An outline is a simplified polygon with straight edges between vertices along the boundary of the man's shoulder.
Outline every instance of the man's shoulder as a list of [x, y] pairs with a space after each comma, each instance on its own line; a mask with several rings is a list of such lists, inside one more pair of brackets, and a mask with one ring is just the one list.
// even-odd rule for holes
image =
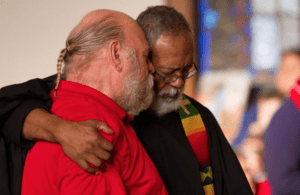
[[300, 111], [292, 101], [291, 99], [287, 98], [288, 99], [284, 100], [281, 106], [275, 114], [273, 118], [273, 122], [275, 118], [276, 122], [278, 119], [281, 123], [282, 122], [287, 119], [287, 120], [291, 121], [294, 120], [298, 122], [299, 120], [300, 122]]
[[212, 115], [211, 111], [206, 107], [202, 104], [193, 98], [186, 95], [185, 95], [191, 102], [194, 107], [196, 107], [196, 108], [199, 112], [201, 114], [207, 114]]
[[286, 134], [287, 132], [286, 130], [290, 131], [288, 132], [298, 131], [298, 127], [300, 122], [300, 112], [298, 109], [290, 99], [285, 99], [287, 100], [284, 100], [281, 106], [273, 116], [271, 121], [266, 132], [265, 137], [275, 136], [274, 132], [276, 131], [276, 135], [279, 133]]
[[46, 90], [47, 90], [47, 94], [53, 87], [54, 89], [55, 83], [56, 75], [51, 75], [51, 76], [44, 78], [34, 78], [27, 81], [6, 86], [0, 89], [2, 93], [12, 93], [12, 94], [16, 91], [33, 90], [41, 91]]

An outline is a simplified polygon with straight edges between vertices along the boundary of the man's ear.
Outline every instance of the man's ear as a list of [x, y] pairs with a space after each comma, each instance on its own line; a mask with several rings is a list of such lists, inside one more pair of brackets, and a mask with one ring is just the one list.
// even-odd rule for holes
[[120, 72], [122, 69], [122, 52], [121, 48], [122, 50], [121, 43], [117, 40], [112, 41], [109, 45], [109, 53], [110, 59], [113, 65], [117, 70], [118, 71]]

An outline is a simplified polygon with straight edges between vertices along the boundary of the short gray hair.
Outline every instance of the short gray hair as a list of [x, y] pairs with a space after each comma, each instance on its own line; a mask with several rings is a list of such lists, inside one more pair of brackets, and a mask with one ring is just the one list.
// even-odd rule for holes
[[166, 34], [170, 33], [172, 35], [176, 37], [187, 34], [187, 33], [191, 35], [193, 34], [189, 25], [185, 17], [173, 7], [167, 6], [161, 5], [163, 6], [154, 6], [148, 7], [145, 11], [140, 14], [136, 20], [137, 22], [143, 30], [149, 43], [151, 47], [155, 44], [157, 40], [162, 34]]

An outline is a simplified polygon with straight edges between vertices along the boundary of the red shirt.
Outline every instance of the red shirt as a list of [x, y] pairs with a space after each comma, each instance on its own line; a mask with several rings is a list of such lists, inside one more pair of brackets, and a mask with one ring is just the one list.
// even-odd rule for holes
[[53, 101], [52, 112], [61, 118], [72, 121], [82, 121], [90, 119], [94, 119], [106, 122], [114, 131], [114, 134], [109, 135], [102, 132], [98, 131], [100, 135], [114, 144], [114, 154], [112, 164], [106, 164], [107, 170], [96, 175], [90, 174], [85, 171], [78, 165], [66, 156], [59, 144], [41, 141], [37, 142], [33, 148], [28, 153], [25, 164], [22, 185], [22, 195], [61, 194], [86, 194], [90, 195], [95, 194], [116, 194], [116, 195], [129, 194], [140, 195], [147, 194], [151, 195], [168, 194], [158, 172], [153, 163], [141, 144], [129, 122], [132, 117], [129, 115], [118, 105], [114, 101], [98, 91], [89, 87], [77, 83], [66, 81], [61, 81], [57, 93], [57, 98], [53, 98], [53, 90], [50, 94]]
[[260, 182], [255, 184], [256, 188], [256, 192], [255, 195], [271, 195], [272, 193], [272, 188], [268, 180], [264, 180], [266, 181]]

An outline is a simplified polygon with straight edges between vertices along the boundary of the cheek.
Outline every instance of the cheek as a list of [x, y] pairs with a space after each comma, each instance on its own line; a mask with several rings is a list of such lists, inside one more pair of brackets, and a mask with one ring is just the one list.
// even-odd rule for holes
[[147, 69], [144, 67], [138, 67], [140, 68], [136, 70], [134, 74], [136, 74], [136, 77], [137, 75], [139, 79], [138, 80], [142, 82], [146, 80], [147, 80], [148, 76], [149, 76], [149, 72], [148, 69]]

